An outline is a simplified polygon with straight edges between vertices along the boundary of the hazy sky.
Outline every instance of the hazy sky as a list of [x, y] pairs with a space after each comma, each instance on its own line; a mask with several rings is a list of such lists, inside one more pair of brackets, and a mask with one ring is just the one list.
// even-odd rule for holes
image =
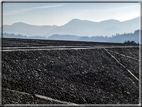
[[138, 3], [3, 3], [3, 24], [7, 24], [10, 25], [16, 22], [23, 22], [28, 24], [37, 25], [62, 25], [75, 18], [77, 18], [83, 20], [88, 20], [98, 22], [104, 20], [111, 19], [115, 19], [121, 21], [123, 21], [135, 18], [136, 17], [140, 16], [140, 4]]

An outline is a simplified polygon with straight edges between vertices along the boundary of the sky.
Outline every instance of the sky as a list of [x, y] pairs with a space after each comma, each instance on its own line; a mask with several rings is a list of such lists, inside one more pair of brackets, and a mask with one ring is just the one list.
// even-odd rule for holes
[[121, 21], [124, 21], [132, 19], [140, 16], [140, 4], [138, 3], [3, 3], [3, 24], [10, 25], [17, 22], [22, 22], [33, 25], [56, 25], [60, 26], [65, 24], [71, 20], [75, 18], [83, 20], [88, 20], [96, 22], [99, 22], [104, 20], [113, 19]]

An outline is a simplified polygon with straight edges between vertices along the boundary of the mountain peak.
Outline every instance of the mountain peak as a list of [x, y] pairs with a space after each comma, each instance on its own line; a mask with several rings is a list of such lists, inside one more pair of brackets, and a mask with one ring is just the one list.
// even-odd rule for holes
[[108, 23], [113, 22], [121, 22], [119, 20], [113, 19], [107, 19], [109, 20], [100, 21], [99, 23], [110, 22]]
[[69, 21], [69, 22], [64, 25], [64, 26], [67, 25], [75, 25], [77, 23], [81, 23], [83, 21], [81, 20], [76, 18]]
[[72, 22], [78, 22], [83, 20], [81, 20], [76, 18], [74, 19], [73, 19], [67, 23]]
[[90, 24], [91, 26], [94, 22], [95, 24], [95, 22], [87, 20], [83, 20], [75, 18], [76, 19], [73, 19], [64, 25], [71, 25], [69, 26], [76, 25], [74, 26], [79, 25], [77, 26], [81, 25], [85, 25], [83, 24], [88, 25]]
[[37, 25], [29, 24], [22, 22], [15, 22], [17, 23], [13, 23], [12, 26], [29, 26], [42, 27], [51, 27], [49, 26], [54, 27], [58, 27], [55, 25]]
[[28, 25], [30, 25], [22, 22], [15, 22], [17, 23], [13, 23], [12, 26], [19, 26]]
[[70, 21], [82, 21], [79, 19], [75, 18]]

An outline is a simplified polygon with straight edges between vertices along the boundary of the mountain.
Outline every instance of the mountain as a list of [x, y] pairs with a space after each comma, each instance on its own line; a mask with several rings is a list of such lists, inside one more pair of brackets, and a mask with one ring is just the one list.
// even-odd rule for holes
[[139, 17], [133, 19], [121, 22], [117, 20], [112, 19], [99, 22], [88, 21], [88, 20], [73, 19], [67, 23], [61, 26], [55, 26], [57, 25], [52, 26], [46, 25], [48, 26], [38, 26], [26, 24], [21, 22], [12, 24], [13, 25], [4, 25], [3, 28], [3, 33], [11, 33], [25, 35], [29, 37], [32, 36], [40, 36], [48, 38], [50, 36], [55, 35], [53, 34], [64, 35], [68, 35], [85, 36], [90, 36], [88, 37], [95, 36], [111, 36], [117, 34], [129, 33], [133, 32], [137, 29], [139, 29]]
[[117, 20], [112, 20], [114, 19], [99, 22], [95, 22], [84, 20], [74, 19], [62, 26], [58, 27], [57, 27], [49, 32], [48, 34], [47, 32], [47, 36], [49, 36], [55, 34], [66, 35], [66, 34], [70, 35], [85, 36], [90, 36], [88, 37], [95, 36], [111, 36], [116, 34], [117, 33], [121, 34], [124, 33], [128, 33], [133, 32], [137, 29], [139, 29], [139, 18], [137, 18], [127, 21], [121, 22]]
[[39, 26], [31, 25], [20, 22], [19, 23], [15, 23], [11, 25], [4, 25], [3, 28], [3, 33], [9, 33], [10, 34], [11, 33], [25, 35], [29, 37], [32, 36], [42, 36], [42, 37], [46, 35], [47, 33], [48, 32], [49, 32], [53, 29], [57, 27], [58, 26], [53, 25], [55, 26], [47, 26], [49, 25], [45, 26]]

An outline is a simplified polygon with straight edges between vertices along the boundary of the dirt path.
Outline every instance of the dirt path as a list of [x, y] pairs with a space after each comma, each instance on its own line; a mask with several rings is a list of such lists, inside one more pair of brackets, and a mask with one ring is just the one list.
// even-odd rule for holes
[[112, 58], [124, 68], [134, 77], [138, 82], [139, 80], [130, 70], [126, 69], [126, 67], [122, 64], [109, 52], [108, 51], [108, 50], [104, 48], [105, 51], [110, 55], [111, 55]]
[[[77, 104], [70, 102], [63, 101], [51, 98], [52, 97], [48, 97], [43, 95], [35, 94], [34, 96], [38, 98], [40, 98], [46, 100], [53, 101], [58, 103], [70, 105], [77, 106]], [[5, 90], [18, 93], [20, 94], [24, 94], [32, 96], [31, 94], [25, 92], [21, 92], [16, 90], [6, 89], [8, 88], [2, 88]]]
[[7, 51], [5, 52], [10, 51], [30, 51], [45, 50], [70, 50], [75, 49], [73, 50], [86, 49], [96, 49], [100, 48], [98, 49], [105, 48], [130, 48], [139, 47], [137, 46], [104, 46], [106, 47], [102, 46], [104, 47], [100, 46], [43, 46], [41, 47], [3, 47], [2, 51], [4, 52]]

